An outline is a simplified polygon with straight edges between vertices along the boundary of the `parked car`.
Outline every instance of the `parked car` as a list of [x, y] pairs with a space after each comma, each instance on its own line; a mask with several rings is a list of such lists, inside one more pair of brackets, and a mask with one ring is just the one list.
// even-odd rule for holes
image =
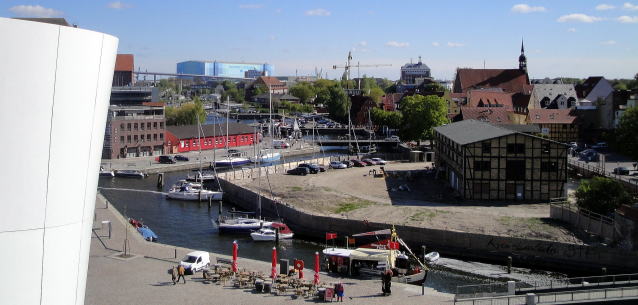
[[350, 160], [353, 164], [354, 167], [365, 167], [366, 165], [365, 163], [359, 160], [353, 159], [354, 160]]
[[158, 157], [158, 162], [164, 164], [172, 164], [177, 163], [169, 156], [163, 155]]
[[300, 175], [304, 176], [310, 173], [310, 169], [306, 167], [296, 167], [298, 168], [291, 169], [287, 171], [287, 174], [292, 175]]
[[329, 165], [330, 168], [337, 169], [346, 169], [347, 167], [347, 165], [341, 162], [337, 161], [331, 161]]
[[630, 170], [628, 168], [624, 167], [617, 167], [613, 169], [613, 174], [622, 175], [629, 175]]
[[597, 151], [592, 149], [587, 149], [579, 153], [579, 159], [583, 161], [591, 162], [594, 161], [598, 161], [599, 156]]
[[370, 159], [374, 161], [378, 164], [381, 165], [385, 165], [387, 162], [384, 160], [380, 158], [372, 158]]
[[175, 155], [174, 158], [174, 160], [179, 161], [189, 161], [189, 158], [183, 155]]
[[208, 267], [210, 264], [210, 260], [209, 253], [204, 251], [194, 251], [189, 253], [181, 260], [179, 264], [184, 267], [187, 273], [192, 274], [203, 269]]
[[[321, 170], [321, 168], [317, 165], [316, 164], [302, 163], [303, 164], [299, 164], [298, 167], [303, 167], [308, 168], [311, 174], [316, 174], [320, 172]], [[325, 169], [324, 170], [325, 172]]]
[[400, 140], [400, 138], [398, 136], [394, 135], [392, 136], [391, 136], [385, 139], [385, 141], [390, 141], [399, 142]]
[[353, 163], [351, 161], [347, 160], [344, 160], [340, 162], [345, 165], [346, 165], [347, 168], [353, 167]]
[[362, 162], [367, 166], [377, 165], [374, 163], [376, 162], [374, 162], [370, 159], [365, 158], [367, 159], [362, 159], [361, 162]]

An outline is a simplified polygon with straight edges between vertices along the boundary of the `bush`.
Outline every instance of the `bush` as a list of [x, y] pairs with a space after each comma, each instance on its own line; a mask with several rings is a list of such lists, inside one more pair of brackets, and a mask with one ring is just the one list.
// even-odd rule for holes
[[604, 215], [608, 215], [623, 204], [629, 203], [631, 198], [622, 185], [613, 179], [601, 177], [595, 177], [592, 179], [583, 181], [578, 188], [576, 192], [577, 203], [579, 207]]

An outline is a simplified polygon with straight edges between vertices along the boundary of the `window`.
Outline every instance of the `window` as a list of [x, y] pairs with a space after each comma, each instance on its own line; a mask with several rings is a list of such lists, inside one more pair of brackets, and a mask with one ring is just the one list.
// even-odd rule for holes
[[506, 179], [509, 180], [524, 180], [525, 178], [525, 161], [523, 160], [508, 160], [506, 163]]
[[134, 123], [134, 127], [133, 125], [134, 130], [138, 130], [138, 123]]
[[156, 129], [157, 127], [157, 122], [153, 122], [153, 128]]
[[147, 129], [151, 129], [151, 124], [149, 121], [147, 124]]
[[145, 130], [145, 124], [144, 123], [140, 123], [140, 128], [141, 130]]
[[120, 143], [124, 143], [124, 136], [120, 136]]
[[491, 151], [491, 143], [489, 142], [483, 142], [482, 145], [482, 153], [487, 154], [489, 154]]
[[473, 190], [474, 194], [489, 194], [490, 190], [490, 183], [488, 182], [477, 182], [473, 183]]
[[558, 171], [558, 166], [557, 162], [541, 162], [541, 172], [554, 172]]
[[474, 164], [474, 170], [477, 171], [489, 171], [491, 168], [491, 162], [489, 161], [476, 161], [475, 159]]
[[131, 128], [131, 123], [128, 123], [127, 126], [127, 130], [129, 130], [130, 132]]
[[542, 143], [541, 147], [542, 151], [542, 153], [547, 154], [551, 153], [550, 152], [550, 150], [551, 146], [550, 143]]
[[159, 125], [160, 123], [160, 129], [163, 129], [164, 127], [164, 122], [160, 122]]
[[163, 140], [164, 138], [163, 133], [158, 134], [160, 135], [160, 140]]
[[129, 134], [127, 137], [127, 143], [131, 143], [131, 137]]
[[147, 138], [146, 136], [148, 142], [149, 141], [151, 140], [151, 134], [147, 134]]
[[507, 144], [507, 153], [510, 154], [520, 154], [524, 153], [525, 149], [525, 144], [515, 143], [513, 144]]
[[138, 135], [134, 135], [134, 142], [138, 142]]
[[125, 126], [124, 123], [121, 123], [120, 125], [120, 129], [123, 130], [124, 130]]
[[157, 141], [157, 134], [153, 134], [153, 140], [156, 141]]

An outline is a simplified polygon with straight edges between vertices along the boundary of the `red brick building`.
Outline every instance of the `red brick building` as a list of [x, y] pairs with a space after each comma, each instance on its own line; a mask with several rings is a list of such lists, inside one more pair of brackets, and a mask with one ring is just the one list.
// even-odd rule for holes
[[255, 82], [255, 84], [258, 84], [270, 89], [271, 93], [274, 94], [287, 94], [288, 92], [288, 88], [286, 84], [275, 77], [265, 76], [260, 76]]
[[222, 149], [228, 147], [235, 147], [252, 145], [255, 141], [255, 129], [249, 125], [231, 122], [228, 122], [228, 132], [226, 129], [226, 123], [201, 125], [203, 133], [198, 142], [198, 130], [197, 125], [171, 126], [167, 126], [166, 131], [166, 141], [167, 153], [180, 153], [199, 150], [201, 145], [201, 150], [207, 150], [215, 148]]

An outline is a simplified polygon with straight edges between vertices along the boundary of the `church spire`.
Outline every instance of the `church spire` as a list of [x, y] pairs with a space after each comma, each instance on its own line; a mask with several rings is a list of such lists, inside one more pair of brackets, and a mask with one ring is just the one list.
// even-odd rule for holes
[[524, 53], [524, 43], [522, 38], [521, 43], [521, 53], [519, 57], [519, 70], [523, 70], [527, 72], [527, 61], [526, 57]]

